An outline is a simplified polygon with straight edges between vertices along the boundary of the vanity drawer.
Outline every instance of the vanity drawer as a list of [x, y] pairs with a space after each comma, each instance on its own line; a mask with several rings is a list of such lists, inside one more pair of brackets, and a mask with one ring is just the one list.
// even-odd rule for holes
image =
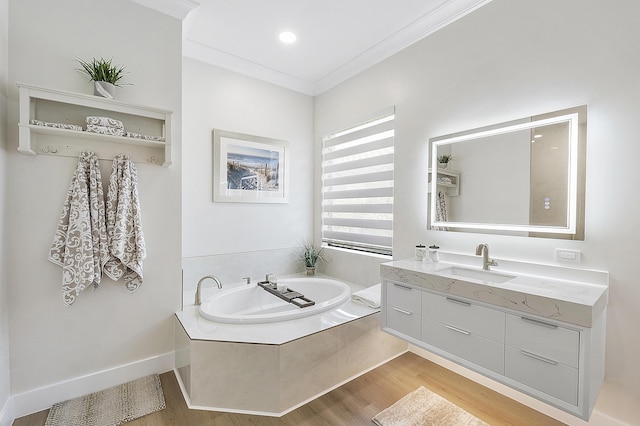
[[507, 346], [505, 352], [505, 376], [569, 403], [573, 405], [577, 405], [578, 399], [578, 369], [566, 365], [548, 360], [526, 351]]
[[420, 339], [421, 335], [421, 318], [419, 314], [394, 306], [387, 306], [386, 310], [387, 318], [387, 327], [416, 339]]
[[523, 350], [571, 367], [577, 368], [579, 356], [579, 331], [572, 330], [539, 320], [517, 315], [507, 314], [506, 328], [506, 344], [514, 348]]
[[504, 342], [505, 334], [505, 313], [500, 311], [476, 305], [454, 297], [436, 295], [428, 292], [422, 292], [422, 316], [446, 324], [463, 329], [472, 333], [500, 342]]
[[403, 284], [388, 282], [386, 283], [387, 297], [387, 303], [398, 308], [420, 315], [421, 309], [421, 296], [422, 291]]
[[422, 341], [473, 363], [491, 370], [500, 374], [504, 374], [504, 345], [500, 343], [464, 329], [447, 324], [445, 324], [426, 318], [422, 318]]

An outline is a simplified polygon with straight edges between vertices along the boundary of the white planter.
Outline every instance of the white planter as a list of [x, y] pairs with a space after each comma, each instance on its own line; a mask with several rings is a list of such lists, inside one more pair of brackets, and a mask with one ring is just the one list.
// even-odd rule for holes
[[94, 81], [94, 95], [99, 96], [110, 99], [114, 99], [115, 97], [116, 86], [110, 83], [103, 81]]

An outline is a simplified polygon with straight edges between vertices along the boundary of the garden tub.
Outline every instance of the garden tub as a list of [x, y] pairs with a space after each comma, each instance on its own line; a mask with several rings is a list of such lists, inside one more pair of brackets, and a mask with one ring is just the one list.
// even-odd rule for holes
[[310, 316], [336, 308], [350, 299], [351, 289], [349, 285], [341, 281], [327, 278], [311, 277], [279, 279], [278, 283], [303, 295], [314, 302], [313, 306], [302, 307], [297, 306], [270, 293], [256, 284], [237, 287], [220, 292], [204, 301], [199, 308], [199, 312], [202, 317], [209, 320], [224, 323], [241, 323], [250, 324], [280, 322]]

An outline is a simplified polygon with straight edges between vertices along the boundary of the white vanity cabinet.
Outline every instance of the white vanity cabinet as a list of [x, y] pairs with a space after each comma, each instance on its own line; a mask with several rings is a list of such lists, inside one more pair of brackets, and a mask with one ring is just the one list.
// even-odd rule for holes
[[420, 339], [422, 322], [421, 311], [421, 291], [408, 285], [397, 283], [386, 283], [387, 304], [386, 309], [383, 314], [386, 318], [388, 323], [391, 328], [411, 338]]
[[421, 341], [434, 347], [442, 349], [448, 353], [500, 374], [504, 373], [504, 361], [505, 313], [497, 310], [484, 307], [459, 298], [422, 291], [422, 315], [423, 319]]
[[506, 336], [505, 375], [510, 378], [539, 390], [574, 405], [578, 405], [579, 355], [580, 332], [545, 321], [525, 316], [506, 314]]
[[594, 320], [590, 328], [525, 313], [512, 309], [428, 288], [429, 282], [421, 277], [418, 284], [394, 281], [383, 277], [381, 329], [411, 343], [582, 418], [589, 418], [604, 376], [604, 346], [605, 310]]

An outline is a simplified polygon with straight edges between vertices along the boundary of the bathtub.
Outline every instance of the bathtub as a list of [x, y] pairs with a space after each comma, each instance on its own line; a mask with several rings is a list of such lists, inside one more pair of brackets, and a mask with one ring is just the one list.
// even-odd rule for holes
[[256, 284], [241, 286], [220, 292], [204, 301], [199, 308], [199, 312], [202, 317], [215, 322], [253, 324], [278, 322], [310, 316], [333, 309], [350, 299], [351, 289], [349, 285], [341, 281], [327, 278], [311, 277], [279, 279], [278, 284], [285, 284], [288, 289], [297, 291], [316, 303], [314, 305], [302, 308], [279, 298], [271, 294]]
[[[289, 286], [317, 303], [313, 306], [298, 309], [255, 285], [239, 283], [225, 285], [221, 291], [215, 286], [208, 286], [202, 306], [188, 305], [176, 313], [175, 342], [175, 370], [182, 393], [189, 408], [222, 412], [232, 412], [279, 417], [371, 369], [407, 351], [408, 343], [381, 330], [379, 309], [374, 309], [351, 300], [350, 293], [365, 289], [362, 286], [325, 277], [299, 276], [279, 277], [278, 283]], [[193, 290], [184, 294], [184, 300], [194, 301]]]

